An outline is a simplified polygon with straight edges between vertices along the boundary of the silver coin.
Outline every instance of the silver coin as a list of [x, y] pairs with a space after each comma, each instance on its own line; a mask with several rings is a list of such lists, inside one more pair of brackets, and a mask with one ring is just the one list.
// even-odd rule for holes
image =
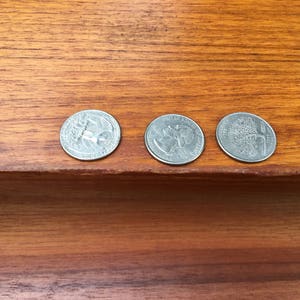
[[84, 110], [79, 112], [78, 112], [68, 118], [61, 127], [60, 136], [60, 141], [63, 149], [71, 156], [80, 160], [96, 160], [107, 156], [113, 152], [119, 145], [121, 137], [121, 130], [119, 124], [114, 117], [105, 112], [97, 110]]
[[199, 157], [204, 150], [205, 140], [203, 132], [199, 125], [189, 118], [178, 114], [167, 114], [159, 117], [152, 121], [147, 128], [145, 134], [145, 145], [152, 156], [161, 162], [172, 165], [180, 165], [190, 163]]
[[251, 163], [263, 161], [267, 159], [275, 152], [276, 146], [276, 135], [270, 124], [260, 117], [251, 113], [241, 112], [237, 112], [226, 116], [221, 120], [217, 127], [216, 134], [217, 140], [222, 150], [231, 157], [237, 160]]

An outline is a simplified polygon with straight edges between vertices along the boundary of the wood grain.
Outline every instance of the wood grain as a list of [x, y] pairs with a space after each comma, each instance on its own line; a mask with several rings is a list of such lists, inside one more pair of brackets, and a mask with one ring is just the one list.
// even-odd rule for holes
[[[300, 5], [299, 1], [267, 0], [200, 1], [196, 0], [133, 1], [57, 0], [42, 1], [2, 0], [0, 6], [0, 299], [205, 299], [245, 299], [300, 300], [300, 103], [299, 99], [300, 85]], [[120, 121], [123, 134], [121, 145], [110, 157], [90, 163], [77, 161], [64, 153], [59, 144], [59, 129], [64, 120], [74, 112], [89, 108], [107, 111]], [[206, 135], [206, 149], [200, 159], [186, 166], [172, 167], [156, 162], [146, 151], [143, 140], [145, 128], [152, 119], [164, 113], [179, 113], [189, 116], [200, 124]], [[219, 149], [215, 140], [215, 127], [224, 115], [236, 111], [248, 111], [259, 115], [269, 121], [277, 132], [278, 146], [275, 156], [259, 164], [243, 164], [230, 159]]]
[[[300, 7], [298, 1], [267, 0], [263, 1], [207, 1], [185, 0], [147, 1], [141, 0], [129, 1], [19, 1], [5, 0], [0, 3], [1, 26], [0, 31], [0, 73], [0, 120], [1, 124], [0, 159], [1, 171], [35, 171], [74, 170], [82, 172], [100, 170], [105, 173], [142, 172], [165, 173], [216, 172], [279, 175], [299, 174], [300, 112], [299, 90], [300, 72], [299, 53]], [[112, 114], [120, 121], [123, 131], [122, 145], [111, 157], [92, 163], [83, 163], [66, 156], [59, 144], [59, 130], [64, 120], [74, 112], [91, 108], [105, 110]], [[191, 165], [180, 168], [171, 168], [153, 160], [144, 148], [143, 137], [145, 128], [152, 119], [164, 113], [182, 113], [194, 119], [203, 127], [207, 140], [207, 147], [202, 157]], [[275, 156], [263, 163], [255, 165], [247, 165], [234, 161], [223, 154], [215, 142], [215, 129], [218, 122], [224, 115], [236, 111], [247, 111], [260, 115], [271, 123], [278, 135], [278, 149]]]
[[[5, 187], [0, 190], [1, 199], [0, 206], [0, 299], [7, 299], [231, 299], [300, 299], [300, 214], [299, 187], [291, 180], [280, 179], [264, 180], [232, 178], [217, 182], [204, 180], [166, 176], [150, 180], [146, 178], [137, 180], [136, 177], [121, 176], [105, 179], [101, 178], [58, 175], [32, 175], [26, 178], [12, 174], [1, 179]], [[10, 176], [15, 180], [13, 185]]]

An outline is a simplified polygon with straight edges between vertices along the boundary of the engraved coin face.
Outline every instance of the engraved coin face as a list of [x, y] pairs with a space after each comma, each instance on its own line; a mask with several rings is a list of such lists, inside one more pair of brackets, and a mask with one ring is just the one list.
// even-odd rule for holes
[[152, 121], [145, 131], [145, 145], [152, 156], [161, 162], [172, 165], [180, 165], [192, 162], [200, 156], [204, 149], [205, 142], [204, 135], [200, 127], [191, 119], [181, 115], [175, 114], [167, 114], [159, 117]]
[[263, 161], [270, 157], [275, 152], [276, 146], [276, 135], [272, 127], [263, 119], [253, 114], [244, 112], [238, 112], [226, 116], [221, 120], [217, 127], [216, 133], [217, 141], [224, 152], [233, 158], [240, 161], [252, 163]]
[[68, 118], [61, 127], [60, 136], [60, 141], [63, 148], [69, 155], [80, 160], [96, 160], [107, 156], [113, 152], [120, 143], [121, 133], [120, 127], [116, 119], [109, 114], [105, 112], [97, 110], [85, 110], [76, 113]]

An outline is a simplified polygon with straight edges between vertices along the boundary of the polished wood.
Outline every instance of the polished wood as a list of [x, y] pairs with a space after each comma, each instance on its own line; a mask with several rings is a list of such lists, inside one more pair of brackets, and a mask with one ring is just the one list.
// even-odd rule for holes
[[[1, 26], [0, 31], [0, 75], [0, 120], [1, 124], [0, 153], [1, 171], [47, 171], [60, 170], [101, 171], [106, 173], [139, 172], [170, 173], [187, 172], [265, 173], [278, 175], [299, 173], [300, 110], [299, 89], [300, 70], [299, 55], [300, 8], [298, 1], [269, 0], [265, 1], [205, 1], [193, 0], [177, 1], [173, 0], [161, 1], [87, 1], [17, 1], [7, 0], [0, 3]], [[64, 120], [74, 112], [90, 108], [108, 111], [120, 121], [123, 131], [122, 145], [110, 158], [92, 163], [83, 163], [66, 156], [59, 145], [59, 130]], [[202, 126], [207, 139], [207, 146], [202, 158], [185, 168], [173, 168], [154, 161], [145, 149], [143, 140], [144, 130], [150, 121], [161, 114], [174, 112], [190, 116]], [[260, 115], [271, 123], [278, 135], [278, 148], [275, 156], [263, 163], [256, 165], [247, 165], [234, 161], [223, 154], [215, 142], [215, 129], [218, 122], [224, 115], [236, 111], [247, 111]]]
[[[227, 178], [219, 181], [205, 179], [167, 176], [138, 179], [126, 175], [103, 178], [70, 176], [32, 175], [25, 180], [23, 175], [10, 174], [1, 179], [5, 187], [1, 189], [0, 217], [0, 299], [202, 299], [300, 299], [300, 213], [299, 188], [292, 179], [277, 178], [272, 180], [252, 178]], [[12, 185], [10, 175], [16, 180]]]
[[[85, 0], [37, 1], [5, 0], [0, 3], [0, 299], [251, 299], [300, 299], [300, 100], [300, 52], [300, 4], [296, 1], [271, 0], [255, 1], [165, 0], [103, 1]], [[104, 110], [115, 116], [121, 122], [123, 137], [120, 147], [106, 159], [93, 162], [80, 162], [65, 154], [59, 145], [59, 130], [64, 120], [78, 110], [90, 108]], [[197, 161], [183, 167], [171, 167], [155, 161], [146, 151], [143, 140], [144, 130], [150, 121], [161, 114], [174, 112], [189, 116], [201, 125], [206, 135], [206, 150]], [[224, 115], [236, 111], [248, 111], [259, 115], [269, 121], [277, 133], [278, 147], [274, 156], [260, 164], [244, 164], [233, 160], [222, 153], [215, 140], [215, 127]]]

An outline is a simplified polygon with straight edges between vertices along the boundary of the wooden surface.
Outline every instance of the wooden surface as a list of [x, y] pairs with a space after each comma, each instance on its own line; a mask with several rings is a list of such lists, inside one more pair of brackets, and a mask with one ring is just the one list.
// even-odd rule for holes
[[[300, 300], [300, 99], [300, 34], [300, 1], [267, 0], [263, 1], [138, 0], [128, 1], [63, 0], [59, 1], [25, 1], [5, 0], [0, 3], [0, 299], [173, 299], [245, 299]], [[107, 111], [118, 119], [122, 127], [123, 137], [120, 147], [108, 158], [90, 163], [76, 161], [65, 154], [59, 144], [59, 132], [62, 121], [78, 110], [90, 108]], [[144, 130], [150, 121], [161, 114], [174, 112], [187, 115], [199, 123], [206, 134], [206, 149], [200, 159], [186, 166], [170, 167], [155, 161], [146, 151], [143, 140]], [[265, 162], [251, 165], [236, 162], [221, 152], [215, 140], [215, 127], [223, 115], [236, 111], [247, 111], [260, 115], [271, 123], [277, 133], [278, 147], [274, 156]]]
[[[279, 175], [299, 174], [300, 116], [300, 65], [299, 61], [300, 29], [300, 5], [298, 1], [213, 1], [185, 0], [147, 1], [143, 0], [125, 1], [17, 1], [7, 0], [0, 3], [1, 24], [0, 29], [0, 119], [1, 125], [0, 150], [0, 165], [2, 171], [47, 171], [76, 170], [115, 173], [130, 172], [181, 173], [200, 172], [253, 173]], [[64, 154], [59, 143], [59, 130], [64, 120], [77, 111], [91, 108], [103, 110], [112, 114], [120, 121], [123, 131], [123, 140], [118, 150], [107, 159], [91, 163], [78, 162]], [[203, 127], [207, 140], [207, 146], [202, 158], [184, 168], [171, 168], [153, 160], [145, 149], [143, 139], [145, 128], [152, 119], [164, 113], [180, 113], [191, 117]], [[224, 115], [236, 111], [247, 111], [260, 115], [272, 124], [278, 135], [278, 149], [275, 156], [263, 163], [255, 165], [247, 165], [234, 161], [223, 154], [215, 142], [215, 129], [218, 122]]]
[[218, 182], [176, 177], [164, 177], [137, 179], [126, 176], [103, 179], [80, 178], [76, 175], [59, 178], [52, 175], [32, 175], [26, 180], [21, 176], [12, 175], [15, 181], [12, 187], [10, 177], [0, 178], [5, 186], [0, 191], [1, 200], [0, 205], [0, 299], [187, 299], [247, 299], [298, 300], [300, 296], [300, 214], [299, 187], [291, 180], [278, 179], [266, 180], [227, 178]]

